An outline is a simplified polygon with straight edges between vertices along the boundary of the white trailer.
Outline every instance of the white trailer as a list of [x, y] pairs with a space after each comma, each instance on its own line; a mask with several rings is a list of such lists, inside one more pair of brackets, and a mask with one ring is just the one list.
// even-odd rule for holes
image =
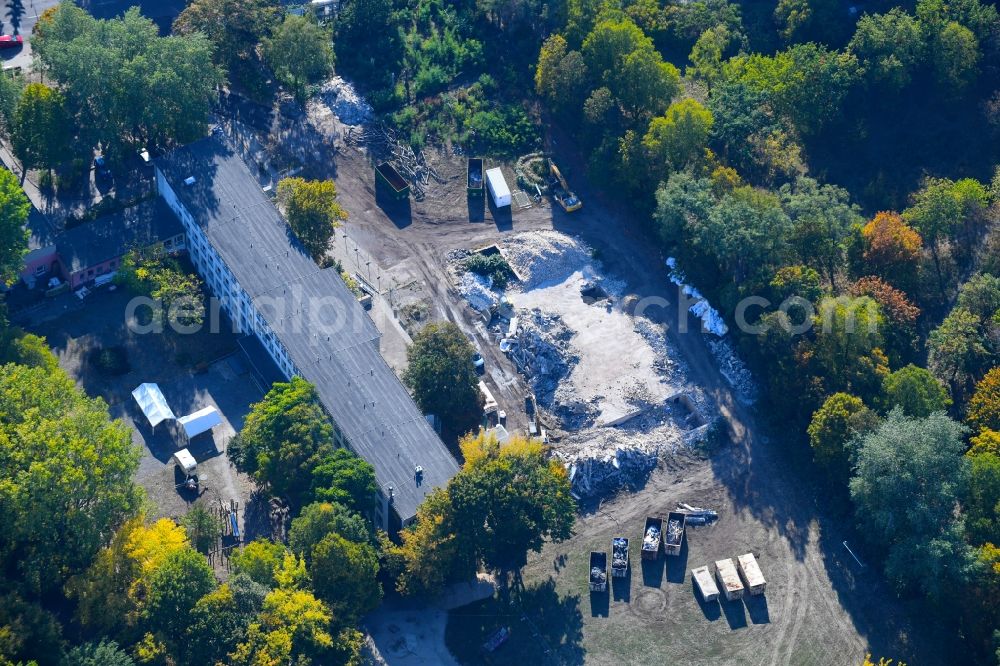
[[751, 552], [737, 557], [739, 571], [748, 591], [750, 595], [762, 595], [765, 591], [766, 583], [755, 557]]
[[731, 557], [715, 562], [717, 578], [719, 582], [727, 600], [731, 601], [741, 599], [744, 593], [744, 587]]
[[699, 592], [703, 600], [707, 603], [718, 600], [719, 594], [719, 590], [709, 570], [708, 565], [692, 569], [692, 575]]
[[498, 208], [510, 206], [512, 201], [510, 190], [499, 167], [495, 167], [486, 171], [486, 176], [487, 186], [493, 199], [494, 205]]

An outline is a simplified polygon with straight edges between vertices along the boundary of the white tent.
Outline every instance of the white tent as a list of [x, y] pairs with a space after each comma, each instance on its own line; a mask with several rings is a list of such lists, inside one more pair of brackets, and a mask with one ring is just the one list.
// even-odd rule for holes
[[197, 461], [186, 447], [176, 452], [173, 456], [173, 460], [181, 467], [185, 474], [191, 475], [197, 467]]
[[176, 418], [156, 383], [143, 383], [131, 393], [153, 428], [165, 420], [171, 420]]
[[178, 423], [182, 428], [187, 439], [190, 439], [222, 423], [221, 415], [215, 407], [210, 406], [179, 418]]

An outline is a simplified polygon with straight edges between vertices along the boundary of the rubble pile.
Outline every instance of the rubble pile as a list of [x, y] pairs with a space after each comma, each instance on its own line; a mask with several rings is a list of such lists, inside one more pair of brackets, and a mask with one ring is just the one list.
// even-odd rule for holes
[[620, 537], [614, 537], [612, 543], [612, 566], [615, 568], [621, 568], [628, 565], [628, 542], [626, 538]]
[[682, 537], [683, 532], [680, 520], [676, 519], [673, 519], [668, 521], [667, 530], [667, 539], [668, 543], [679, 543]]
[[658, 547], [658, 545], [660, 534], [660, 529], [655, 525], [650, 525], [646, 531], [643, 538], [643, 547], [650, 550]]
[[721, 374], [735, 391], [739, 400], [746, 405], [754, 403], [758, 393], [758, 387], [750, 371], [736, 353], [730, 341], [726, 340], [708, 340], [708, 345], [719, 366]]
[[360, 125], [369, 121], [373, 115], [373, 110], [363, 97], [358, 94], [353, 85], [339, 76], [334, 76], [321, 86], [318, 93], [319, 98], [339, 119], [344, 125]]
[[604, 571], [599, 567], [591, 567], [590, 579], [592, 583], [604, 583], [606, 580], [606, 575]]
[[533, 289], [543, 284], [563, 280], [592, 262], [591, 249], [582, 241], [555, 231], [539, 231], [528, 233], [518, 234], [507, 239], [504, 246], [506, 258], [521, 280], [520, 288], [525, 291]]
[[457, 287], [459, 292], [469, 303], [477, 311], [488, 314], [499, 301], [499, 296], [492, 288], [492, 282], [490, 278], [479, 275], [470, 271], [466, 271], [457, 277]]
[[569, 477], [573, 493], [579, 497], [590, 497], [609, 494], [625, 487], [636, 489], [642, 486], [657, 464], [659, 457], [657, 451], [649, 452], [634, 448], [618, 448], [612, 453], [607, 453], [599, 457], [580, 456], [574, 459], [569, 465]]
[[537, 309], [520, 315], [515, 337], [506, 339], [510, 342], [509, 355], [522, 375], [530, 382], [537, 401], [541, 406], [556, 412], [560, 410], [555, 398], [561, 383], [569, 374], [579, 358], [568, 342], [573, 334], [562, 322], [558, 315], [546, 314]]

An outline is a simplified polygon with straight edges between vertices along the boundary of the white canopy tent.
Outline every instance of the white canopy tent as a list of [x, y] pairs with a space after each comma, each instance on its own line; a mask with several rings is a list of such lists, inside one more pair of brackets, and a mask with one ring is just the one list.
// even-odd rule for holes
[[132, 394], [153, 429], [162, 421], [175, 419], [175, 415], [170, 408], [156, 383], [143, 383], [133, 390]]
[[194, 437], [205, 432], [222, 423], [221, 415], [215, 407], [209, 406], [187, 415], [183, 416], [178, 419], [178, 424], [182, 427], [185, 437], [189, 440]]

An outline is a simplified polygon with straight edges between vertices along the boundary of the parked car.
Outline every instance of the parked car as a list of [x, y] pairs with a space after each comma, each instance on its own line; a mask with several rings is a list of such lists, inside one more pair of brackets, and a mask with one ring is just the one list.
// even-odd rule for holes
[[23, 37], [20, 35], [0, 35], [0, 49], [15, 48], [21, 47], [23, 44]]
[[472, 360], [478, 374], [483, 374], [485, 371], [485, 363], [484, 359], [480, 353], [476, 352], [473, 356]]

